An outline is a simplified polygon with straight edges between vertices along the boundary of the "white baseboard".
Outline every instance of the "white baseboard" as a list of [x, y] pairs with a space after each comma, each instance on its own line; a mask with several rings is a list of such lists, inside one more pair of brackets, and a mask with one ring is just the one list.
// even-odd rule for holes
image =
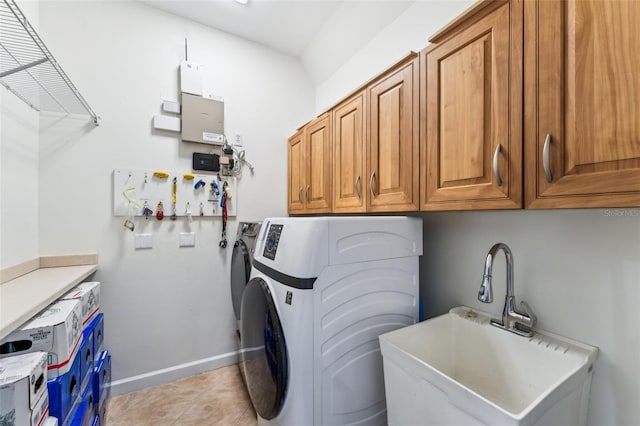
[[188, 377], [205, 372], [232, 365], [237, 364], [238, 360], [238, 350], [208, 358], [198, 360], [138, 375], [114, 381], [111, 384], [111, 396], [115, 396], [124, 394], [163, 384]]

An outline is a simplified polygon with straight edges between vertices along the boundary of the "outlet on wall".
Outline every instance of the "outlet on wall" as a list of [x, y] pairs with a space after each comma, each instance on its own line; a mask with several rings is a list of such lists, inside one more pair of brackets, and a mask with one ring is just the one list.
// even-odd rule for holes
[[149, 249], [153, 248], [153, 234], [149, 233], [143, 233], [139, 234], [135, 234], [135, 239], [134, 237], [135, 245], [135, 249]]
[[195, 232], [181, 232], [179, 236], [179, 247], [195, 247]]

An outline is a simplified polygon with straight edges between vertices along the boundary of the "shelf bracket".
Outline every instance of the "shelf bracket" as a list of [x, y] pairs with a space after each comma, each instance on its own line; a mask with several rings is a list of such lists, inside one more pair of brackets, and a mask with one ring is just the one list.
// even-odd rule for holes
[[0, 78], [3, 78], [10, 75], [27, 69], [41, 64], [48, 61], [50, 59], [46, 58], [42, 58], [42, 59], [31, 62], [31, 63], [20, 66], [8, 71], [2, 72], [0, 74]]

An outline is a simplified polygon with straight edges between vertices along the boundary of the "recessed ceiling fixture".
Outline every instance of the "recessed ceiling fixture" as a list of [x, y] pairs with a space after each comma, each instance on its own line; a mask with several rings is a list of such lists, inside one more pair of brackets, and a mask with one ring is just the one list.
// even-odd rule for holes
[[233, 0], [240, 4], [246, 5], [248, 2], [248, 0]]

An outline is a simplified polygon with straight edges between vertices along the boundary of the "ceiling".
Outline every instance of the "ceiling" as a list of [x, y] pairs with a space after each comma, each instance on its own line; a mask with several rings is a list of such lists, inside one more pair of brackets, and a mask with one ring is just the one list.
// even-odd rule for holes
[[138, 0], [148, 5], [223, 31], [264, 45], [276, 50], [301, 59], [313, 83], [317, 85], [333, 74], [338, 67], [380, 31], [394, 20], [416, 0], [249, 0], [245, 6], [233, 0]]

